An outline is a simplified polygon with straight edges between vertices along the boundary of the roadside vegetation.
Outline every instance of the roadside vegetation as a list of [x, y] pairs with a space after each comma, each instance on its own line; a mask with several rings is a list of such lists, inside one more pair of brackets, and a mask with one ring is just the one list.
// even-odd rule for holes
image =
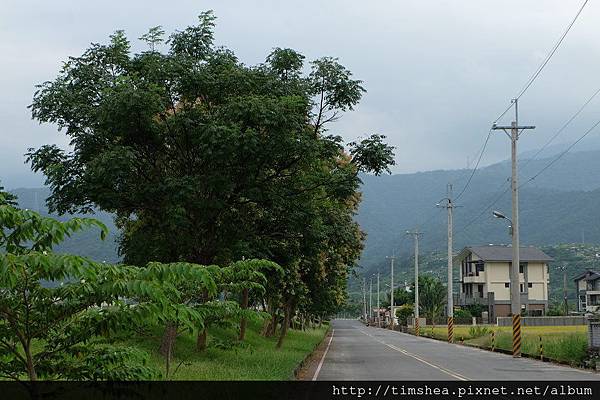
[[[562, 326], [522, 327], [522, 353], [536, 357], [540, 357], [539, 346], [541, 336], [543, 345], [543, 354], [545, 358], [567, 363], [579, 367], [587, 355], [587, 326]], [[455, 325], [454, 332], [455, 342], [459, 344], [462, 340], [467, 345], [472, 345], [491, 350], [491, 334], [495, 331], [495, 348], [508, 351], [512, 349], [512, 327], [499, 327], [492, 325], [480, 325], [476, 327], [464, 325]], [[429, 326], [421, 330], [421, 335], [447, 341], [447, 327], [437, 327], [433, 328]]]
[[[244, 342], [239, 342], [237, 338], [238, 332], [231, 328], [216, 327], [208, 331], [207, 349], [203, 352], [196, 351], [196, 337], [192, 333], [179, 336], [176, 350], [172, 362], [172, 370], [169, 376], [170, 380], [286, 380], [293, 379], [294, 371], [324, 338], [329, 325], [315, 326], [305, 330], [297, 329], [289, 329], [286, 339], [286, 345], [280, 350], [275, 349], [276, 338], [261, 335], [262, 324], [256, 322], [250, 322]], [[122, 340], [120, 344], [137, 348], [149, 353], [148, 365], [161, 373], [161, 379], [165, 379], [165, 360], [157, 351], [160, 335], [160, 330], [156, 335]]]
[[354, 218], [360, 202], [361, 173], [383, 174], [394, 163], [393, 148], [385, 143], [385, 137], [374, 133], [349, 144], [328, 132], [331, 123], [358, 104], [365, 89], [334, 57], [321, 57], [304, 66], [304, 56], [291, 49], [274, 48], [261, 65], [249, 66], [239, 61], [233, 52], [214, 44], [215, 17], [209, 11], [199, 15], [198, 23], [165, 37], [161, 27], [152, 27], [141, 39], [148, 49], [134, 55], [124, 31], [115, 32], [106, 44], [93, 44], [79, 57], [69, 57], [54, 80], [39, 84], [31, 106], [33, 119], [58, 126], [70, 142], [68, 151], [51, 144], [28, 150], [27, 159], [34, 171], [43, 173], [51, 192], [47, 204], [51, 213], [85, 214], [98, 210], [115, 215], [121, 262], [109, 264], [78, 256], [55, 253], [54, 247], [83, 229], [100, 229], [100, 239], [107, 237], [107, 226], [91, 218], [72, 218], [62, 222], [16, 206], [15, 197], [0, 190], [0, 376], [7, 379], [131, 380], [137, 379], [198, 379], [285, 378], [323, 335], [323, 329], [311, 330], [346, 303], [346, 283], [360, 254], [364, 235]]

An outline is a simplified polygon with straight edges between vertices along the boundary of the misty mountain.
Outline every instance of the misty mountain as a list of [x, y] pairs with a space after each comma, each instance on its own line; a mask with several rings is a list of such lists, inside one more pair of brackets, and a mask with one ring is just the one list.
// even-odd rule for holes
[[[363, 200], [356, 218], [368, 236], [360, 264], [368, 269], [386, 262], [384, 256], [393, 254], [406, 255], [413, 252], [413, 241], [405, 235], [405, 230], [417, 228], [423, 232], [420, 243], [422, 251], [442, 250], [446, 244], [446, 210], [434, 207], [446, 195], [446, 183], [454, 183], [454, 198], [460, 194], [470, 175], [468, 170], [442, 170], [410, 174], [399, 174], [379, 177], [363, 176]], [[600, 241], [600, 176], [600, 151], [586, 151], [567, 154], [534, 180], [526, 181], [547, 165], [552, 159], [520, 160], [520, 223], [521, 245], [549, 245], [561, 243], [590, 242]], [[510, 217], [511, 211], [511, 196], [509, 188], [510, 163], [506, 161], [480, 169], [476, 172], [467, 188], [455, 204], [460, 206], [454, 212], [454, 248], [456, 252], [465, 245], [510, 243], [511, 239], [508, 233], [508, 221], [492, 218], [491, 209], [500, 210]]]
[[[434, 207], [446, 194], [446, 183], [454, 183], [454, 196], [458, 196], [470, 176], [471, 170], [443, 170], [382, 176], [363, 176], [362, 202], [356, 219], [367, 234], [366, 245], [360, 263], [367, 271], [386, 263], [385, 256], [393, 253], [405, 257], [413, 253], [413, 241], [405, 235], [405, 230], [417, 228], [424, 232], [420, 242], [422, 253], [443, 250], [446, 245], [446, 210]], [[522, 187], [520, 193], [521, 244], [543, 246], [556, 244], [581, 242], [594, 243], [600, 242], [600, 178], [600, 150], [567, 154], [533, 181], [525, 183], [528, 179], [547, 165], [551, 159], [529, 161], [525, 159], [520, 161]], [[509, 186], [510, 164], [505, 161], [477, 170], [467, 188], [455, 203], [461, 207], [455, 209], [454, 226], [454, 251], [466, 245], [509, 243], [507, 221], [494, 219], [491, 214], [492, 209], [500, 210], [510, 217], [511, 203]], [[91, 216], [107, 224], [111, 233], [104, 241], [100, 241], [96, 229], [78, 233], [56, 249], [58, 251], [84, 255], [99, 261], [115, 262], [121, 258], [117, 254], [117, 239], [119, 234], [109, 213], [99, 212]], [[45, 189], [18, 189], [11, 191], [18, 196], [20, 206], [48, 215], [45, 202], [50, 190]], [[486, 209], [496, 199], [496, 204]]]
[[[119, 231], [115, 226], [111, 214], [102, 211], [98, 211], [90, 215], [75, 215], [79, 217], [85, 217], [97, 219], [106, 225], [110, 232], [105, 239], [101, 241], [99, 229], [95, 228], [88, 229], [74, 233], [71, 237], [67, 239], [62, 243], [54, 248], [56, 252], [74, 254], [88, 257], [99, 262], [115, 263], [119, 261], [117, 239], [119, 235]], [[50, 190], [47, 188], [28, 189], [23, 188], [10, 191], [17, 196], [19, 205], [21, 208], [33, 210], [44, 216], [50, 216], [45, 203], [46, 199], [50, 194]], [[70, 215], [63, 216], [50, 215], [53, 217], [63, 221], [74, 216]]]

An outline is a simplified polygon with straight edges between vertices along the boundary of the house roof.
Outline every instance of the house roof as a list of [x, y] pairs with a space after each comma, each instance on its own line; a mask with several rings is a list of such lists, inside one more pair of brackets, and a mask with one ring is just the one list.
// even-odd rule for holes
[[574, 281], [578, 281], [582, 279], [585, 279], [586, 281], [593, 280], [600, 278], [600, 273], [597, 272], [593, 270], [587, 270], [577, 275], [574, 279]]
[[[501, 245], [489, 245], [487, 246], [467, 246], [458, 254], [457, 259], [462, 259], [466, 257], [468, 253], [472, 253], [482, 260], [487, 261], [512, 261], [512, 247]], [[530, 262], [539, 261], [543, 262], [552, 261], [553, 259], [538, 248], [532, 247], [520, 247], [520, 260], [523, 262]]]

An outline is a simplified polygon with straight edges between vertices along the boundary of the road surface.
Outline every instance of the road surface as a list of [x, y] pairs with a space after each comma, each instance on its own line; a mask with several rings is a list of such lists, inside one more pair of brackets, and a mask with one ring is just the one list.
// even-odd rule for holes
[[512, 356], [478, 349], [373, 327], [367, 327], [355, 320], [333, 320], [333, 336], [314, 376], [317, 380], [553, 380], [557, 381], [574, 380], [600, 380], [600, 374], [525, 358], [515, 359]]

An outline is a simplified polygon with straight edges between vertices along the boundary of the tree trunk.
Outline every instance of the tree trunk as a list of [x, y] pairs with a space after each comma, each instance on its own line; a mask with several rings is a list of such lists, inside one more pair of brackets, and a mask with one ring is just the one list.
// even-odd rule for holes
[[270, 328], [269, 337], [273, 336], [276, 334], [278, 325], [279, 325], [279, 316], [277, 315], [277, 311], [275, 310], [272, 315], [272, 322]]
[[29, 346], [29, 345], [25, 347], [24, 352], [25, 352], [27, 365], [26, 364], [28, 376], [30, 381], [37, 381], [37, 374], [34, 366], [33, 361], [31, 354], [31, 350]]
[[173, 353], [177, 332], [177, 327], [175, 323], [169, 322], [166, 326], [164, 331], [159, 350], [159, 353], [170, 360]]
[[279, 349], [282, 347], [284, 338], [286, 335], [290, 324], [291, 316], [291, 307], [292, 309], [291, 301], [288, 301], [288, 303], [286, 303], [284, 315], [284, 320], [281, 327], [279, 338], [277, 343], [276, 348]]
[[277, 310], [273, 307], [271, 310], [270, 315], [271, 313], [271, 318], [267, 321], [265, 323], [262, 334], [265, 337], [270, 337], [274, 335], [277, 324]]
[[[243, 341], [245, 337], [247, 321], [247, 318], [244, 316], [242, 316], [240, 323], [239, 341]], [[244, 288], [242, 294], [242, 302], [241, 307], [243, 310], [247, 310], [248, 308], [249, 292], [248, 288]]]
[[197, 340], [197, 351], [202, 351], [206, 349], [207, 337], [207, 329], [205, 328], [203, 329], [198, 331]]

